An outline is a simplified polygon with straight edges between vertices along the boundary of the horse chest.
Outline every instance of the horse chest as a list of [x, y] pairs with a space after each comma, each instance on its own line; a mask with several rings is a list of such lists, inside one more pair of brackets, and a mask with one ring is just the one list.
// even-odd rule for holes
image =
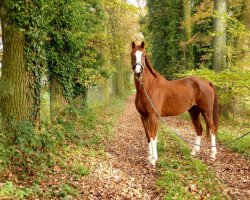
[[135, 104], [136, 108], [141, 115], [148, 115], [149, 113], [149, 107], [148, 109], [147, 99], [145, 99], [144, 95], [143, 97], [138, 95], [136, 95], [135, 102]]

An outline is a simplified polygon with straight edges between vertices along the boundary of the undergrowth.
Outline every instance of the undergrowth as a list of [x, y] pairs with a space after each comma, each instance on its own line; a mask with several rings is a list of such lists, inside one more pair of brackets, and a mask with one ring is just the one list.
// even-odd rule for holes
[[13, 127], [7, 134], [3, 134], [3, 130], [0, 130], [0, 171], [1, 175], [0, 180], [0, 198], [21, 199], [32, 198], [57, 198], [61, 199], [73, 197], [77, 198], [80, 193], [78, 186], [71, 183], [79, 181], [84, 176], [91, 174], [91, 169], [87, 166], [86, 161], [91, 158], [105, 155], [105, 143], [112, 138], [113, 128], [118, 116], [123, 112], [125, 96], [124, 98], [114, 98], [104, 103], [96, 104], [88, 108], [81, 109], [77, 109], [70, 107], [66, 109], [60, 117], [58, 117], [56, 122], [52, 124], [47, 121], [43, 126], [42, 131], [37, 130], [28, 122], [13, 123]]
[[190, 150], [185, 143], [171, 133], [170, 131], [161, 129], [158, 134], [159, 140], [158, 148], [159, 156], [159, 161], [157, 167], [159, 174], [159, 178], [157, 182], [158, 187], [165, 193], [164, 199], [168, 200], [177, 199], [187, 200], [194, 199], [230, 199], [230, 197], [224, 194], [223, 195], [224, 186], [222, 182], [218, 179], [214, 173], [210, 171], [208, 167], [200, 160], [190, 156]]

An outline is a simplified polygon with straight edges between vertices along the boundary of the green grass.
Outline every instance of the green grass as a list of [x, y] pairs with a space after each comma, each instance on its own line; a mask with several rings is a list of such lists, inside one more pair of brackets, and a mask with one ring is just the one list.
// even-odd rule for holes
[[201, 160], [194, 158], [190, 156], [190, 150], [185, 143], [175, 136], [170, 131], [161, 129], [158, 134], [159, 140], [158, 148], [159, 156], [159, 160], [157, 165], [157, 169], [159, 173], [159, 178], [157, 182], [158, 189], [165, 193], [164, 199], [169, 200], [176, 199], [180, 200], [199, 199], [206, 198], [219, 200], [222, 199], [230, 199], [230, 197], [223, 194], [224, 185], [216, 176]]
[[244, 137], [232, 143], [230, 142], [238, 138], [244, 134], [250, 131], [249, 129], [240, 128], [239, 126], [231, 127], [231, 129], [229, 125], [228, 126], [224, 126], [220, 127], [218, 134], [218, 140], [229, 148], [236, 152], [242, 153], [246, 158], [250, 159], [250, 133]]

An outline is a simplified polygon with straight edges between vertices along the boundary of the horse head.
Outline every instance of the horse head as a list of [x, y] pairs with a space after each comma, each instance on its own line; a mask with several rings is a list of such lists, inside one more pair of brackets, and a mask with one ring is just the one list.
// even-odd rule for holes
[[132, 68], [134, 72], [136, 77], [139, 78], [142, 76], [145, 67], [148, 67], [149, 71], [156, 77], [156, 75], [155, 71], [152, 66], [146, 53], [145, 48], [145, 43], [143, 40], [140, 45], [136, 45], [134, 41], [132, 43], [131, 60]]

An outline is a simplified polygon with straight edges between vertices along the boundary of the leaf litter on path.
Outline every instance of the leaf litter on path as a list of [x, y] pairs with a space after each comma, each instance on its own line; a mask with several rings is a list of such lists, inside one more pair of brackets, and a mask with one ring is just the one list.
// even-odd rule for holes
[[[147, 145], [145, 133], [139, 115], [134, 106], [134, 95], [128, 98], [126, 109], [123, 114], [119, 119], [115, 128], [115, 138], [107, 143], [107, 154], [105, 158], [96, 158], [92, 166], [94, 168], [89, 176], [84, 177], [82, 181], [82, 195], [87, 199], [134, 199], [153, 200], [162, 199], [163, 195], [157, 190], [156, 186], [157, 174], [154, 166], [149, 165], [146, 159], [147, 155]], [[215, 172], [218, 178], [224, 180], [227, 188], [222, 192], [226, 194], [230, 194], [233, 199], [245, 200], [250, 199], [250, 183], [249, 179], [250, 175], [249, 162], [240, 154], [231, 151], [222, 145], [218, 145], [218, 151], [217, 158], [214, 162], [210, 158], [210, 143], [203, 140], [203, 146], [198, 157]], [[195, 133], [191, 123], [178, 117], [166, 117], [165, 120], [169, 126], [186, 139], [194, 141]], [[192, 191], [196, 191], [196, 186], [191, 184], [188, 189]], [[191, 149], [193, 146], [189, 145]]]
[[[209, 166], [209, 168], [215, 172], [217, 177], [223, 180], [228, 187], [224, 192], [229, 194], [233, 199], [240, 200], [250, 200], [250, 162], [246, 159], [239, 153], [234, 152], [226, 147], [222, 145], [217, 143], [217, 155], [216, 160], [210, 160], [210, 150], [211, 144], [209, 139], [204, 136], [201, 142], [201, 150], [198, 156], [198, 158], [202, 160], [205, 164]], [[195, 141], [195, 131], [191, 122], [183, 119], [177, 116], [178, 117], [166, 117], [164, 118], [166, 122], [171, 128], [173, 130], [189, 141]], [[188, 144], [190, 148], [192, 148], [192, 144]]]
[[155, 185], [156, 177], [155, 167], [149, 165], [146, 159], [147, 155], [147, 143], [145, 134], [139, 115], [134, 106], [134, 98], [133, 96], [128, 99], [126, 108], [123, 114], [119, 119], [115, 128], [115, 137], [111, 142], [106, 144], [107, 148], [106, 160], [100, 159], [99, 162], [92, 171], [91, 175], [84, 177], [84, 186], [82, 192], [83, 196], [89, 199], [134, 199], [153, 200], [161, 199], [161, 195], [157, 190]]

